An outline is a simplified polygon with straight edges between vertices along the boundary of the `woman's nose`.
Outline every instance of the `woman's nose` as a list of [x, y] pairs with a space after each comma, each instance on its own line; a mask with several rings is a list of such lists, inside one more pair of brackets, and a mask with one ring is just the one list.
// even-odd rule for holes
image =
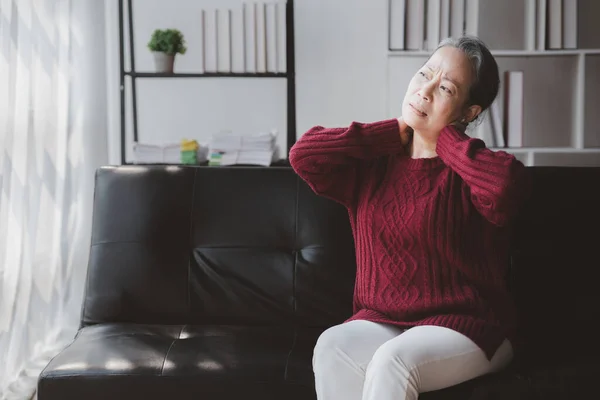
[[419, 95], [423, 100], [428, 102], [431, 101], [431, 85], [430, 85], [427, 84], [422, 87], [421, 88], [418, 92]]

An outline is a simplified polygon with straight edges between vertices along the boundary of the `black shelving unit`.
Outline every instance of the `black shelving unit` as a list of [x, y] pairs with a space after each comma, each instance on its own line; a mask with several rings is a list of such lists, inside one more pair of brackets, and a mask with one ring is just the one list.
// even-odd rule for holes
[[[136, 83], [136, 79], [151, 79], [160, 78], [164, 79], [179, 78], [281, 78], [287, 80], [287, 154], [296, 140], [296, 119], [295, 86], [294, 8], [293, 0], [287, 0], [286, 5], [286, 73], [223, 73], [217, 72], [195, 73], [163, 73], [137, 72], [135, 66], [134, 25], [132, 0], [118, 0], [119, 4], [120, 69], [120, 105], [121, 119], [120, 123], [121, 143], [121, 164], [128, 164], [126, 154], [127, 145], [126, 132], [125, 81], [127, 76], [131, 78], [131, 91], [133, 127], [133, 140], [138, 141], [139, 134], [138, 129], [138, 117]], [[124, 8], [125, 4], [127, 8], [130, 66], [130, 71], [125, 71], [125, 17]]]

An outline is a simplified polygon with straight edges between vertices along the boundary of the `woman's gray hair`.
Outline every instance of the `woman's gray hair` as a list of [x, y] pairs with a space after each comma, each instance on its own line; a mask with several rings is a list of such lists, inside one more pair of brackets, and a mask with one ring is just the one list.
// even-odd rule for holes
[[459, 37], [450, 37], [441, 41], [437, 47], [436, 51], [442, 47], [452, 47], [462, 50], [467, 56], [473, 68], [474, 75], [475, 79], [471, 86], [466, 106], [475, 105], [479, 105], [484, 112], [493, 102], [498, 94], [500, 82], [498, 66], [495, 59], [488, 48], [481, 39], [473, 36], [466, 35]]

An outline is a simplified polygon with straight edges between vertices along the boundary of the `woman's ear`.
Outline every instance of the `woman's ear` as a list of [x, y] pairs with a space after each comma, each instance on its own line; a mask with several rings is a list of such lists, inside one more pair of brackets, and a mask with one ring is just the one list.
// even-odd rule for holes
[[466, 111], [463, 118], [460, 120], [464, 123], [467, 124], [471, 122], [476, 119], [481, 112], [482, 110], [481, 106], [477, 105], [471, 105]]

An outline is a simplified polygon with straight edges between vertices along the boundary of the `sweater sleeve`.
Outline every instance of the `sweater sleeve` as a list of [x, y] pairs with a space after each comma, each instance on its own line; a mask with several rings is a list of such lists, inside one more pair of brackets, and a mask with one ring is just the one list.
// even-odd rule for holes
[[398, 122], [395, 118], [382, 121], [367, 123], [353, 122], [349, 127], [341, 128], [325, 128], [321, 126], [316, 126], [307, 131], [292, 147], [289, 154], [289, 160], [292, 167], [296, 172], [311, 188], [315, 193], [334, 200], [348, 207], [353, 203], [358, 183], [358, 172], [364, 162], [378, 157], [403, 152]]
[[525, 166], [511, 154], [503, 151], [493, 151], [487, 148], [482, 140], [470, 137], [453, 126], [447, 126], [442, 131], [438, 139], [436, 150], [439, 156], [445, 164], [461, 177], [470, 188], [471, 200], [481, 215], [494, 224], [500, 226], [506, 226], [516, 214], [520, 205], [529, 193], [529, 180]]

